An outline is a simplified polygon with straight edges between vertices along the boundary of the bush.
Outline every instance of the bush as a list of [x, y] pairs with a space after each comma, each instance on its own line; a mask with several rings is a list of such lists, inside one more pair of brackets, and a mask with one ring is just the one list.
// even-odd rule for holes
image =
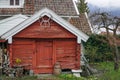
[[110, 48], [108, 43], [107, 42], [107, 38], [106, 40], [105, 36], [99, 35], [93, 35], [95, 34], [91, 35], [87, 42], [82, 44], [85, 46], [85, 55], [90, 61], [91, 62], [97, 62], [108, 61], [112, 61], [113, 60], [113, 56], [111, 48]]

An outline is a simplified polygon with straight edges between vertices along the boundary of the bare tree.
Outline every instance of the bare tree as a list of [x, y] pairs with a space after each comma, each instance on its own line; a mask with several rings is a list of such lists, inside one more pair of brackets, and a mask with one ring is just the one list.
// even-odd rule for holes
[[112, 52], [114, 55], [114, 70], [118, 70], [119, 68], [119, 53], [118, 49], [117, 40], [118, 39], [117, 36], [117, 30], [120, 26], [120, 18], [115, 16], [113, 16], [106, 12], [100, 12], [102, 13], [99, 12], [97, 13], [95, 13], [90, 16], [91, 20], [93, 24], [93, 25], [97, 25], [98, 30], [99, 29], [104, 28], [106, 31], [106, 35], [105, 33], [107, 40], [107, 41], [109, 44], [113, 52]]

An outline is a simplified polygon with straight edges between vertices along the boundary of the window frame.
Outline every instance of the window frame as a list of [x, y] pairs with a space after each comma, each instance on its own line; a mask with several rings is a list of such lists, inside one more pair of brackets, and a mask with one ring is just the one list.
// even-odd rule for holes
[[9, 2], [10, 6], [20, 6], [20, 0], [10, 0]]
[[[4, 5], [0, 5], [0, 8], [24, 8], [24, 0], [11, 0], [13, 1], [13, 3], [9, 1], [12, 1], [10, 0], [6, 0], [6, 3], [8, 3]], [[18, 3], [16, 2], [18, 1]]]

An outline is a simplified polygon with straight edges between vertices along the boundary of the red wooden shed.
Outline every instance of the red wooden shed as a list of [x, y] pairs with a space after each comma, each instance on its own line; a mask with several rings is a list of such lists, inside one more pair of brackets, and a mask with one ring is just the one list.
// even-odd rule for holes
[[11, 67], [15, 65], [16, 65], [16, 61], [17, 59], [21, 60], [21, 63], [18, 65], [24, 65], [25, 67], [34, 71], [34, 73], [53, 73], [53, 68], [55, 63], [58, 62], [60, 63], [61, 67], [61, 69], [80, 69], [80, 53], [81, 47], [80, 49], [81, 40], [86, 41], [87, 41], [88, 37], [88, 36], [81, 31], [76, 28], [68, 22], [57, 15], [57, 14], [50, 10], [46, 8], [44, 8], [23, 22], [16, 26], [12, 29], [7, 32], [0, 37], [3, 39], [4, 39], [8, 40], [9, 44], [10, 63]]

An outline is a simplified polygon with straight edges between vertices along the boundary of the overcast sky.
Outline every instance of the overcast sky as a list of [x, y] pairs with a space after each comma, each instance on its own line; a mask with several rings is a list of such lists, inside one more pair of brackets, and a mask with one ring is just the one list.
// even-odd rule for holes
[[85, 0], [89, 3], [95, 5], [99, 7], [111, 7], [120, 8], [120, 0]]
[[[93, 5], [100, 7], [111, 7], [120, 8], [120, 0], [87, 0], [85, 1]], [[74, 0], [76, 1], [78, 0]]]

